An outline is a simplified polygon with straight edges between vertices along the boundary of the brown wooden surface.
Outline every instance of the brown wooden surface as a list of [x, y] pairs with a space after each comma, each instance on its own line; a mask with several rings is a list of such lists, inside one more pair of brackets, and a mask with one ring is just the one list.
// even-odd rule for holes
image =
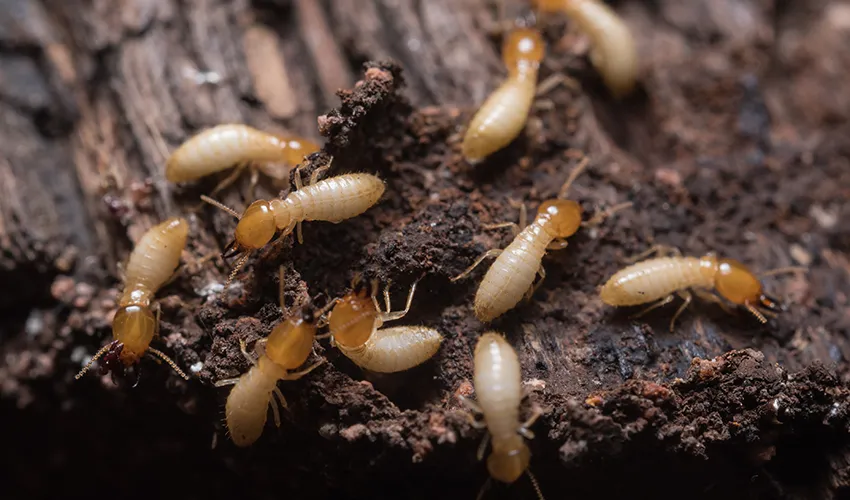
[[[497, 6], [485, 0], [0, 0], [0, 304], [6, 366], [0, 369], [5, 409], [21, 409], [13, 418], [29, 434], [61, 412], [93, 420], [85, 432], [63, 420], [43, 437], [67, 461], [84, 445], [108, 455], [115, 438], [97, 445], [94, 426], [117, 422], [134, 430], [115, 451], [146, 468], [150, 435], [181, 445], [149, 445], [176, 469], [184, 452], [203, 465], [184, 468], [186, 483], [222, 470], [198, 495], [242, 494], [245, 480], [254, 499], [278, 494], [275, 471], [300, 464], [309, 469], [304, 478], [286, 476], [293, 492], [349, 490], [351, 497], [386, 496], [379, 483], [389, 470], [410, 478], [410, 493], [440, 492], [440, 479], [461, 484], [462, 495], [474, 494], [484, 470], [472, 460], [478, 437], [455, 411], [450, 397], [468, 377], [468, 357], [478, 326], [468, 319], [473, 282], [451, 289], [445, 279], [488, 246], [507, 244], [504, 238], [479, 231], [477, 219], [513, 217], [508, 198], [535, 202], [556, 190], [563, 168], [562, 150], [573, 146], [589, 153], [600, 172], [576, 191], [588, 206], [635, 199], [636, 211], [549, 261], [554, 269], [534, 305], [503, 323], [519, 344], [526, 378], [546, 382], [537, 397], [549, 406], [534, 451], [546, 488], [573, 486], [583, 495], [618, 492], [612, 472], [623, 470], [622, 487], [669, 497], [828, 498], [849, 484], [845, 439], [850, 313], [850, 218], [850, 99], [846, 79], [850, 58], [850, 8], [846, 2], [745, 0], [616, 2], [635, 33], [643, 60], [638, 95], [621, 104], [610, 100], [586, 62], [587, 41], [557, 17], [543, 24], [551, 47], [542, 74], [567, 73], [583, 87], [565, 86], [539, 100], [526, 137], [496, 161], [495, 174], [470, 174], [457, 158], [457, 135], [466, 116], [501, 79]], [[164, 374], [136, 393], [78, 389], [69, 382], [80, 361], [76, 343], [97, 345], [108, 333], [109, 301], [132, 243], [153, 223], [173, 214], [187, 214], [207, 184], [187, 188], [168, 185], [163, 178], [165, 159], [183, 140], [202, 128], [225, 122], [244, 122], [263, 129], [292, 131], [320, 141], [317, 119], [341, 103], [335, 93], [364, 78], [362, 62], [391, 58], [403, 68], [403, 95], [419, 113], [387, 122], [409, 124], [386, 147], [360, 142], [340, 164], [369, 170], [360, 156], [388, 159], [381, 168], [403, 192], [390, 199], [351, 241], [362, 245], [341, 261], [327, 248], [294, 248], [294, 286], [339, 293], [354, 265], [407, 281], [424, 270], [434, 274], [429, 285], [439, 296], [414, 319], [433, 320], [451, 332], [440, 369], [415, 379], [427, 397], [408, 396], [388, 382], [390, 398], [358, 382], [350, 367], [320, 375], [299, 403], [289, 435], [303, 431], [301, 455], [283, 455], [277, 441], [251, 456], [206, 454], [220, 400], [206, 384], [157, 386]], [[776, 286], [797, 301], [781, 325], [757, 336], [743, 319], [719, 319], [708, 305], [691, 311], [680, 331], [668, 337], [664, 313], [645, 326], [624, 326], [593, 302], [593, 287], [619, 265], [616, 260], [654, 237], [694, 252], [721, 249], [762, 267], [811, 262], [811, 275]], [[166, 334], [181, 366], [207, 363], [200, 380], [208, 382], [240, 368], [235, 337], [255, 337], [277, 319], [273, 294], [232, 312], [205, 299], [185, 298], [206, 281], [195, 276], [165, 300]], [[195, 219], [187, 261], [220, 248], [233, 224], [226, 216], [205, 212]], [[773, 400], [793, 409], [782, 431], [768, 423]], [[641, 461], [642, 451], [662, 467], [682, 468], [681, 478], [666, 478]], [[741, 351], [712, 366], [689, 363], [750, 346], [765, 354]], [[815, 443], [816, 453], [788, 459], [796, 439]], [[333, 229], [305, 229], [320, 243], [343, 241]], [[608, 391], [612, 394], [598, 410], [583, 403], [588, 395]], [[724, 387], [744, 388], [755, 380], [753, 394], [724, 397]], [[245, 206], [240, 188], [221, 196], [228, 205]], [[38, 458], [23, 454], [18, 462], [22, 479]], [[133, 419], [143, 408], [153, 408], [155, 423]], [[348, 151], [335, 132], [329, 132], [334, 153]], [[101, 485], [110, 481], [90, 471], [79, 475]], [[199, 274], [219, 278], [227, 271], [218, 265]], [[334, 261], [332, 278], [318, 264], [323, 257]], [[445, 424], [460, 445], [433, 430]], [[431, 240], [415, 232], [432, 222]], [[428, 202], [428, 185], [443, 201]], [[31, 480], [34, 497], [47, 490]], [[267, 282], [247, 291], [276, 289]], [[277, 262], [254, 268], [274, 272]], [[525, 8], [508, 1], [509, 13]], [[449, 222], [441, 211], [455, 209]], [[704, 415], [715, 404], [724, 410]]]

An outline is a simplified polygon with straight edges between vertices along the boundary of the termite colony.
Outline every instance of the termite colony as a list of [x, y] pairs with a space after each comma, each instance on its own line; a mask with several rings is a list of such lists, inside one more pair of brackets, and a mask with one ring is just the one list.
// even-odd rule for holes
[[[277, 427], [281, 425], [279, 407], [288, 408], [276, 382], [301, 379], [326, 361], [314, 353], [314, 341], [325, 339], [365, 372], [399, 373], [425, 363], [438, 353], [444, 336], [429, 326], [382, 326], [405, 317], [411, 308], [418, 281], [411, 284], [404, 309], [393, 312], [388, 285], [383, 289], [381, 306], [378, 282], [353, 282], [349, 291], [316, 312], [309, 299], [288, 309], [284, 305], [284, 278], [281, 266], [279, 300], [282, 318], [267, 337], [258, 341], [250, 354], [246, 343], [240, 342], [241, 351], [251, 368], [241, 376], [217, 381], [216, 386], [233, 385], [225, 404], [226, 425], [233, 443], [248, 447], [262, 435], [270, 407]], [[252, 190], [261, 171], [276, 179], [288, 178], [292, 168], [295, 189], [280, 198], [253, 201], [240, 213], [204, 194], [200, 199], [238, 218], [232, 239], [221, 254], [223, 258], [239, 256], [224, 286], [229, 286], [251, 253], [295, 232], [298, 243], [304, 243], [301, 225], [305, 220], [338, 223], [361, 215], [379, 202], [387, 188], [383, 180], [372, 173], [356, 172], [322, 178], [330, 164], [315, 168], [305, 184], [300, 170], [306, 156], [320, 150], [319, 145], [303, 138], [270, 134], [241, 124], [224, 124], [202, 131], [174, 150], [165, 167], [165, 178], [174, 183], [189, 182], [233, 167], [235, 171], [221, 181], [209, 195], [216, 194], [232, 184], [245, 169], [250, 170]], [[477, 288], [472, 309], [479, 322], [490, 323], [531, 297], [546, 275], [542, 261], [548, 250], [562, 250], [582, 227], [594, 227], [632, 203], [623, 202], [584, 220], [580, 203], [566, 198], [572, 183], [588, 168], [589, 159], [581, 154], [555, 198], [542, 200], [530, 225], [523, 204], [519, 223], [491, 224], [484, 229], [513, 228], [514, 239], [506, 248], [488, 250], [450, 282], [466, 277], [488, 257], [496, 257]], [[695, 295], [730, 310], [727, 303], [745, 308], [762, 324], [785, 308], [764, 292], [760, 279], [739, 262], [711, 254], [700, 257], [684, 257], [676, 250], [653, 247], [663, 255], [630, 265], [615, 274], [599, 289], [602, 303], [616, 307], [652, 304], [641, 314], [671, 302], [678, 294], [684, 301], [671, 318], [670, 329]], [[526, 472], [541, 499], [540, 488], [529, 470], [531, 453], [523, 438], [534, 437], [529, 428], [541, 413], [538, 408], [521, 424], [522, 377], [518, 354], [503, 335], [490, 331], [480, 336], [473, 355], [473, 379], [477, 402], [462, 397], [462, 403], [483, 416], [483, 423], [473, 419], [473, 426], [489, 430], [478, 452], [482, 459], [489, 441], [493, 446], [486, 465], [492, 479], [511, 484]], [[152, 313], [152, 296], [171, 279], [186, 243], [189, 227], [185, 219], [173, 218], [151, 228], [135, 245], [126, 267], [125, 286], [113, 324], [114, 340], [96, 353], [76, 377], [80, 378], [98, 358], [104, 369], [116, 373], [136, 364], [145, 353], [155, 354], [172, 366], [184, 379], [189, 379], [169, 358], [149, 345], [158, 332], [159, 314]], [[465, 161], [474, 166], [518, 138], [529, 116], [546, 47], [540, 32], [531, 27], [517, 27], [505, 34], [502, 52], [508, 77], [484, 102], [467, 127], [460, 148]], [[637, 79], [638, 57], [629, 29], [610, 7], [597, 0], [531, 0], [539, 15], [562, 12], [591, 39], [590, 60], [615, 98], [632, 91]], [[800, 270], [783, 267], [765, 274]], [[304, 368], [311, 355], [319, 359]]]

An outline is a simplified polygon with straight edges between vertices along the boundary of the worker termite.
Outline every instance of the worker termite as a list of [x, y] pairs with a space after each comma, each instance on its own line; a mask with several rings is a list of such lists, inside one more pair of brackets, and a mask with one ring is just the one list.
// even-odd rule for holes
[[187, 221], [181, 218], [171, 218], [149, 229], [140, 239], [131, 253], [125, 271], [125, 287], [119, 302], [119, 308], [112, 322], [114, 340], [99, 350], [74, 379], [80, 379], [98, 358], [103, 357], [102, 372], [123, 373], [125, 368], [137, 364], [145, 353], [150, 352], [164, 360], [184, 379], [188, 378], [167, 355], [149, 346], [159, 327], [159, 308], [155, 316], [151, 309], [151, 300], [158, 289], [170, 279], [179, 263], [180, 257], [186, 243], [189, 227]]
[[478, 450], [478, 459], [482, 460], [489, 441], [492, 445], [492, 451], [487, 460], [487, 467], [491, 478], [504, 483], [514, 483], [524, 472], [529, 476], [539, 497], [543, 498], [539, 485], [529, 469], [531, 453], [523, 438], [533, 439], [534, 435], [529, 429], [540, 415], [540, 410], [536, 407], [530, 418], [524, 424], [519, 421], [520, 406], [523, 396], [521, 372], [517, 353], [500, 333], [490, 331], [484, 334], [479, 338], [474, 351], [474, 362], [473, 383], [477, 398], [477, 403], [461, 396], [461, 402], [477, 414], [483, 414], [484, 422], [472, 419], [473, 426], [477, 428], [485, 428], [489, 431]]
[[276, 385], [279, 380], [297, 380], [308, 374], [323, 363], [323, 359], [299, 371], [292, 371], [303, 365], [311, 353], [317, 328], [314, 315], [308, 307], [301, 308], [301, 313], [297, 315], [287, 314], [284, 304], [283, 287], [283, 268], [280, 267], [280, 306], [285, 318], [276, 325], [268, 337], [257, 342], [254, 348], [257, 358], [252, 357], [247, 351], [244, 341], [239, 343], [242, 353], [252, 366], [249, 371], [239, 377], [221, 380], [214, 384], [218, 387], [234, 385], [227, 399], [226, 406], [226, 421], [230, 437], [236, 445], [242, 447], [249, 446], [259, 438], [266, 423], [268, 408], [271, 407], [276, 426], [280, 428], [280, 415], [277, 407], [272, 400], [272, 394], [277, 397], [277, 402], [282, 408], [287, 409], [286, 400]]
[[234, 182], [246, 166], [251, 169], [252, 178], [251, 182], [252, 186], [256, 184], [259, 170], [275, 179], [280, 180], [288, 177], [289, 169], [302, 162], [304, 157], [320, 150], [319, 146], [313, 142], [297, 136], [281, 136], [267, 133], [242, 124], [223, 124], [205, 130], [190, 138], [171, 154], [166, 165], [166, 179], [174, 183], [191, 181], [236, 166], [236, 170], [216, 187], [211, 194], [215, 194]]
[[638, 56], [634, 39], [628, 27], [613, 9], [600, 0], [531, 0], [541, 12], [561, 12], [577, 23], [580, 29], [588, 35], [592, 43], [590, 58], [593, 65], [601, 75], [605, 84], [615, 97], [621, 97], [629, 93], [634, 87], [638, 72]]
[[[633, 262], [655, 253], [658, 257], [633, 264], [615, 273], [601, 288], [600, 297], [605, 304], [618, 307], [637, 305], [656, 302], [633, 317], [638, 317], [669, 303], [678, 295], [685, 300], [673, 316], [670, 323], [670, 332], [674, 329], [675, 321], [692, 301], [692, 295], [719, 304], [726, 312], [731, 312], [723, 299], [735, 305], [745, 307], [760, 323], [767, 323], [767, 317], [774, 317], [786, 308], [779, 301], [766, 294], [758, 277], [743, 264], [733, 259], [719, 258], [713, 252], [701, 257], [684, 257], [678, 249], [657, 245], [629, 260]], [[806, 269], [798, 267], [785, 267], [762, 273], [761, 277], [789, 272], [800, 272]]]
[[517, 137], [525, 126], [535, 93], [539, 65], [545, 54], [545, 45], [539, 32], [528, 28], [517, 28], [509, 33], [503, 45], [503, 61], [508, 71], [508, 77], [487, 99], [472, 119], [465, 134], [462, 146], [462, 154], [467, 161], [473, 164], [479, 162], [491, 154], [505, 147]]
[[[617, 205], [585, 222], [582, 221], [581, 207], [576, 201], [562, 199], [575, 179], [587, 166], [588, 160], [584, 157], [561, 188], [557, 198], [544, 201], [540, 206], [535, 220], [526, 227], [526, 213], [523, 205], [520, 216], [520, 224], [506, 223], [485, 226], [486, 229], [512, 227], [517, 237], [504, 249], [491, 249], [478, 258], [467, 270], [450, 280], [454, 282], [467, 276], [487, 258], [496, 256], [477, 291], [474, 302], [474, 311], [477, 318], [485, 323], [491, 321], [512, 308], [524, 297], [528, 299], [546, 276], [541, 261], [547, 250], [558, 250], [567, 247], [566, 238], [571, 237], [582, 226], [596, 226], [613, 213], [632, 205], [627, 203]], [[537, 275], [541, 278], [534, 284]]]
[[354, 290], [335, 302], [328, 319], [329, 333], [335, 344], [346, 356], [363, 369], [379, 373], [394, 373], [410, 369], [423, 363], [435, 355], [439, 349], [443, 338], [439, 332], [431, 328], [423, 326], [403, 326], [381, 329], [385, 322], [401, 319], [409, 312], [416, 287], [415, 283], [411, 286], [404, 311], [392, 311], [388, 287], [384, 291], [384, 299], [386, 311], [381, 311], [376, 295], [377, 285], [373, 283], [371, 296], [366, 295], [365, 289]]
[[302, 186], [300, 170], [295, 175], [296, 190], [283, 199], [254, 201], [240, 216], [232, 209], [206, 196], [200, 197], [205, 201], [223, 210], [239, 219], [234, 238], [226, 247], [223, 255], [227, 257], [244, 253], [234, 268], [225, 286], [229, 285], [233, 278], [246, 261], [250, 252], [263, 247], [271, 241], [276, 232], [280, 231], [280, 238], [290, 234], [296, 226], [299, 244], [303, 242], [301, 227], [302, 221], [325, 221], [335, 223], [360, 215], [377, 202], [385, 191], [385, 182], [372, 174], [356, 173], [345, 174], [317, 181], [319, 174], [329, 168], [329, 164], [314, 171], [309, 185]]

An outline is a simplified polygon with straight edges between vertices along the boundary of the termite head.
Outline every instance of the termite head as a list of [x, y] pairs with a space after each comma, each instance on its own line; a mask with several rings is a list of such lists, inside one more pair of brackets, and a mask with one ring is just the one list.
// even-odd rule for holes
[[762, 323], [766, 322], [765, 314], [771, 314], [782, 311], [784, 307], [779, 301], [764, 293], [762, 285], [758, 277], [740, 262], [732, 259], [717, 259], [717, 271], [715, 277], [715, 285], [717, 292], [726, 299], [735, 304], [744, 306]]
[[487, 460], [487, 467], [490, 474], [496, 480], [506, 483], [513, 483], [527, 470], [530, 460], [530, 451], [525, 443], [519, 442], [517, 446], [510, 446], [508, 449], [502, 450], [494, 446], [494, 450], [489, 456]]
[[[113, 320], [113, 335], [116, 346], [120, 345], [120, 348], [116, 347], [116, 355], [125, 367], [137, 363], [139, 359], [147, 350], [156, 331], [157, 325], [156, 318], [148, 306], [130, 304], [118, 309]], [[103, 358], [105, 362], [109, 353]]]
[[537, 218], [546, 218], [543, 227], [553, 238], [566, 238], [571, 236], [577, 232], [581, 225], [582, 219], [582, 212], [581, 207], [577, 202], [570, 200], [551, 199], [544, 202], [539, 206]]
[[302, 365], [307, 359], [312, 351], [313, 343], [316, 334], [317, 328], [312, 308], [308, 306], [291, 317], [285, 319], [277, 324], [269, 336], [265, 347], [267, 356], [276, 364], [288, 370], [292, 370]]
[[511, 74], [524, 70], [531, 69], [537, 69], [545, 54], [545, 44], [540, 33], [536, 30], [527, 28], [517, 28], [510, 32], [504, 41], [502, 51], [504, 64]]
[[258, 200], [251, 204], [245, 211], [238, 223], [235, 232], [235, 244], [239, 249], [246, 250], [253, 250], [261, 248], [268, 244], [274, 236], [277, 228], [273, 211], [270, 202], [263, 200]]
[[336, 343], [345, 348], [354, 348], [365, 344], [373, 333], [378, 312], [371, 297], [364, 288], [358, 291], [352, 291], [337, 301], [329, 316], [329, 329]]

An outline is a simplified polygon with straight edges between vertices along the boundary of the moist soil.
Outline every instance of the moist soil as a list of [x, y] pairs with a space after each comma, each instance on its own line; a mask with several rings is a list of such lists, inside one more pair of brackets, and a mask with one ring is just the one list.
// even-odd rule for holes
[[[187, 382], [151, 359], [142, 360], [137, 387], [134, 373], [115, 381], [92, 372], [76, 383], [73, 378], [82, 361], [108, 340], [120, 280], [102, 288], [67, 276], [58, 276], [34, 320], [5, 322], [2, 388], [4, 490], [16, 498], [55, 498], [59, 495], [134, 498], [474, 498], [487, 478], [486, 466], [475, 457], [483, 432], [472, 427], [457, 395], [472, 395], [472, 351], [481, 332], [501, 331], [518, 352], [528, 396], [522, 413], [538, 405], [544, 412], [533, 428], [531, 468], [547, 498], [841, 498], [848, 495], [850, 451], [847, 443], [850, 264], [848, 136], [844, 108], [799, 89], [829, 87], [816, 50], [797, 67], [760, 45], [704, 51], [677, 65], [659, 65], [627, 100], [612, 99], [558, 18], [543, 25], [551, 49], [540, 76], [564, 75], [564, 81], [537, 99], [525, 134], [480, 165], [470, 166], [460, 157], [460, 141], [473, 107], [415, 107], [406, 95], [405, 72], [395, 61], [368, 62], [354, 88], [339, 92], [339, 105], [317, 121], [326, 146], [303, 165], [304, 177], [334, 158], [326, 177], [352, 171], [374, 172], [388, 183], [383, 200], [361, 216], [337, 224], [305, 222], [303, 245], [287, 238], [254, 253], [229, 289], [221, 288], [231, 268], [219, 259], [200, 262], [202, 256], [220, 252], [232, 236], [235, 220], [209, 206], [189, 215], [192, 228], [181, 275], [158, 294], [162, 311], [161, 337], [154, 342], [192, 376]], [[311, 300], [318, 306], [349, 291], [354, 277], [390, 285], [395, 309], [401, 309], [410, 284], [419, 279], [411, 311], [399, 324], [422, 324], [438, 329], [446, 338], [434, 359], [408, 372], [381, 376], [363, 372], [326, 341], [317, 341], [314, 356], [327, 362], [304, 379], [278, 384], [289, 404], [278, 429], [271, 420], [255, 445], [239, 449], [227, 438], [222, 409], [229, 389], [213, 387], [214, 381], [240, 375], [250, 368], [238, 345], [265, 337], [280, 319], [278, 267], [283, 266], [286, 308]], [[792, 265], [809, 267], [806, 273], [764, 278], [765, 288], [788, 306], [786, 311], [763, 326], [743, 310], [730, 315], [716, 305], [696, 300], [668, 331], [677, 302], [638, 319], [600, 303], [597, 290], [626, 260], [655, 243], [670, 244], [695, 257], [712, 251], [741, 261], [757, 272]], [[507, 246], [511, 230], [485, 230], [485, 224], [517, 220], [523, 203], [532, 217], [541, 201], [555, 197], [581, 153], [591, 158], [588, 170], [576, 180], [567, 196], [581, 203], [587, 217], [621, 202], [634, 203], [596, 227], [580, 229], [564, 250], [550, 252], [543, 261], [547, 276], [533, 296], [488, 326], [474, 319], [471, 302], [486, 267], [455, 283], [449, 281], [487, 249]], [[512, 485], [493, 484], [485, 498], [535, 498], [534, 490], [525, 476]], [[176, 206], [187, 213], [217, 179], [179, 187]], [[280, 193], [263, 180], [256, 196], [273, 196]]]

